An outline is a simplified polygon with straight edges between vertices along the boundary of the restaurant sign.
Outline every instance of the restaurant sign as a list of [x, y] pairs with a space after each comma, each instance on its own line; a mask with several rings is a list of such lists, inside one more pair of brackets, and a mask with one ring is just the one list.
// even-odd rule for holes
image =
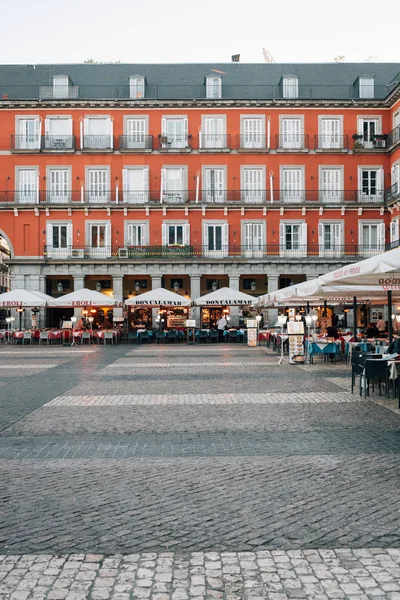
[[254, 302], [251, 300], [209, 300], [205, 301], [206, 305], [214, 305], [218, 306], [223, 305], [235, 305], [239, 306], [244, 305], [250, 305]]
[[75, 300], [77, 301], [72, 301], [71, 304], [72, 307], [81, 307], [92, 306], [92, 302], [91, 301]]
[[0, 302], [1, 307], [2, 306], [13, 307], [17, 307], [21, 306], [21, 302], [19, 301], [6, 301], [8, 300]]
[[143, 305], [148, 305], [167, 306], [182, 306], [182, 302], [180, 301], [157, 300], [147, 300], [141, 301], [138, 299], [139, 300], [135, 300], [135, 304], [138, 305], [142, 304]]
[[387, 278], [383, 278], [379, 279], [379, 285], [383, 287], [381, 288], [385, 291], [396, 290], [400, 290], [400, 278], [393, 277], [389, 277]]

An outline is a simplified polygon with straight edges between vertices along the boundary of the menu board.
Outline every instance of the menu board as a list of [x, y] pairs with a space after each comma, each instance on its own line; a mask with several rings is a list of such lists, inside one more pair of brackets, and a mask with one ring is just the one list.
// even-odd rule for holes
[[294, 334], [304, 334], [304, 323], [301, 321], [288, 321], [287, 324], [287, 332], [289, 335]]
[[248, 346], [252, 347], [256, 347], [257, 345], [257, 331], [259, 331], [255, 328], [249, 328], [251, 329], [247, 329], [247, 342]]
[[304, 362], [300, 358], [296, 360], [296, 357], [304, 357], [303, 335], [289, 335], [289, 364], [296, 364], [296, 362]]

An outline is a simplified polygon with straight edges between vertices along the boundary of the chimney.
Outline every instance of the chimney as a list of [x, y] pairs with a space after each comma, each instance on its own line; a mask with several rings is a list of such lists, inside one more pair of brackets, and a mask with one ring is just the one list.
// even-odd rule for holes
[[232, 62], [240, 62], [240, 54], [234, 54], [236, 55], [232, 55], [231, 58]]

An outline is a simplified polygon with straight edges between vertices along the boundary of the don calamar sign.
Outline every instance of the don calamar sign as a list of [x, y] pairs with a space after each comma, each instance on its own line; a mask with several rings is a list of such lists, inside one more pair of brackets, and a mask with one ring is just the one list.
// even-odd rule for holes
[[244, 305], [251, 305], [253, 301], [251, 300], [226, 300], [220, 299], [218, 300], [209, 300], [205, 301], [206, 306], [207, 305], [237, 305], [239, 306]]
[[382, 277], [378, 282], [384, 291], [396, 290], [400, 290], [400, 277], [395, 277], [393, 274], [392, 276], [386, 277]]
[[180, 301], [164, 300], [146, 300], [142, 301], [138, 299], [134, 301], [137, 306], [141, 304], [146, 305], [151, 305], [170, 306], [182, 306], [182, 302]]

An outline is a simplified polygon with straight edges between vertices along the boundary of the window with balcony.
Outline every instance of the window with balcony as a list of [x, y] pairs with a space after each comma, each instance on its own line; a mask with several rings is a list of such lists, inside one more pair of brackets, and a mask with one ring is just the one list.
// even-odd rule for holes
[[202, 116], [202, 125], [201, 132], [199, 136], [199, 149], [221, 149], [227, 147], [226, 122], [226, 117], [208, 116]]
[[140, 99], [145, 98], [145, 77], [140, 75], [136, 75], [129, 78], [130, 90], [130, 99]]
[[360, 202], [379, 202], [383, 200], [383, 170], [379, 167], [359, 167], [359, 190], [358, 197]]
[[391, 221], [390, 228], [390, 242], [393, 246], [394, 247], [399, 245], [400, 235], [400, 226], [399, 228], [400, 220], [398, 216]]
[[359, 222], [359, 254], [364, 255], [372, 255], [379, 254], [385, 250], [385, 224], [382, 222]]
[[17, 117], [16, 122], [16, 132], [13, 149], [23, 151], [40, 151], [40, 138], [41, 122], [39, 117]]
[[229, 230], [229, 225], [225, 222], [214, 222], [211, 221], [207, 222], [203, 222], [203, 239], [204, 255], [209, 257], [222, 258], [228, 256], [229, 252], [229, 240], [228, 236]]
[[111, 223], [107, 221], [91, 221], [87, 223], [86, 237], [89, 255], [93, 258], [103, 258], [111, 256]]
[[186, 116], [178, 117], [162, 117], [162, 131], [160, 143], [160, 147], [164, 150], [173, 149], [183, 149], [188, 147], [188, 120]]
[[213, 167], [203, 167], [203, 201], [211, 203], [226, 202], [226, 167]]
[[342, 250], [343, 246], [343, 223], [335, 222], [320, 222], [318, 226], [318, 234], [319, 256], [338, 257], [343, 254]]
[[64, 203], [69, 203], [71, 200], [71, 167], [47, 167], [46, 186], [46, 198], [47, 202], [57, 204]]
[[67, 222], [58, 221], [56, 222], [47, 222], [46, 227], [46, 250], [48, 258], [67, 258], [71, 256], [72, 250], [72, 222]]
[[125, 133], [121, 137], [120, 150], [152, 150], [152, 138], [148, 134], [148, 117], [144, 116], [142, 117], [126, 117], [124, 122], [125, 128]]
[[304, 146], [304, 136], [303, 134], [304, 126], [302, 118], [285, 118], [281, 117], [280, 122], [280, 132], [278, 147], [290, 150], [301, 150]]
[[304, 201], [304, 167], [289, 167], [281, 167], [280, 175], [281, 179], [281, 200], [290, 203], [300, 203]]
[[206, 98], [211, 99], [220, 99], [222, 96], [222, 79], [220, 76], [212, 75], [208, 75], [206, 78]]
[[68, 76], [61, 75], [53, 76], [53, 98], [69, 98], [69, 87], [70, 81]]
[[392, 165], [391, 172], [391, 187], [386, 192], [386, 199], [388, 200], [400, 197], [400, 159]]
[[283, 98], [293, 99], [294, 98], [298, 98], [299, 96], [298, 78], [294, 76], [285, 76], [282, 81], [282, 88]]
[[110, 201], [109, 186], [109, 168], [87, 167], [86, 170], [86, 201], [90, 203], [97, 204], [106, 203]]
[[266, 234], [266, 226], [265, 221], [247, 221], [249, 222], [242, 221], [242, 244], [244, 247], [245, 256], [251, 258], [257, 258], [261, 257], [265, 254]]
[[17, 184], [17, 202], [23, 204], [39, 204], [39, 172], [37, 167], [29, 168], [18, 167], [16, 172]]
[[316, 148], [325, 150], [338, 149], [345, 149], [343, 131], [343, 117], [319, 117], [319, 129], [318, 140]]
[[190, 225], [185, 222], [168, 222], [162, 224], [162, 246], [185, 246], [190, 244]]
[[133, 247], [138, 247], [147, 246], [149, 242], [148, 227], [148, 223], [142, 222], [131, 222], [127, 221], [125, 224], [125, 245]]
[[88, 116], [84, 118], [84, 132], [82, 149], [84, 150], [109, 151], [113, 149], [113, 123], [110, 116]]
[[361, 147], [367, 149], [373, 148], [377, 146], [376, 134], [378, 136], [381, 132], [381, 117], [359, 117], [358, 120], [358, 135], [356, 140], [356, 147]]
[[149, 167], [127, 167], [122, 170], [123, 190], [123, 201], [128, 203], [141, 204], [145, 203], [149, 201]]
[[320, 167], [320, 171], [319, 175], [320, 179], [320, 201], [328, 203], [340, 203], [343, 198], [343, 167]]
[[59, 151], [75, 150], [75, 143], [73, 135], [73, 122], [72, 117], [57, 116], [51, 117], [46, 117], [45, 122], [45, 133], [42, 146], [42, 150]]
[[182, 203], [186, 201], [188, 197], [187, 188], [187, 167], [163, 167], [161, 174], [161, 201], [168, 203]]
[[241, 168], [241, 179], [242, 201], [250, 203], [262, 203], [265, 199], [265, 167], [250, 166]]
[[251, 150], [252, 149], [259, 149], [266, 148], [265, 121], [265, 116], [260, 117], [242, 116], [241, 119], [240, 147]]
[[299, 257], [303, 257], [307, 255], [307, 224], [303, 222], [280, 222], [280, 252], [281, 256]]
[[359, 98], [367, 99], [370, 98], [374, 98], [374, 78], [366, 77], [360, 77], [358, 81], [359, 85]]

